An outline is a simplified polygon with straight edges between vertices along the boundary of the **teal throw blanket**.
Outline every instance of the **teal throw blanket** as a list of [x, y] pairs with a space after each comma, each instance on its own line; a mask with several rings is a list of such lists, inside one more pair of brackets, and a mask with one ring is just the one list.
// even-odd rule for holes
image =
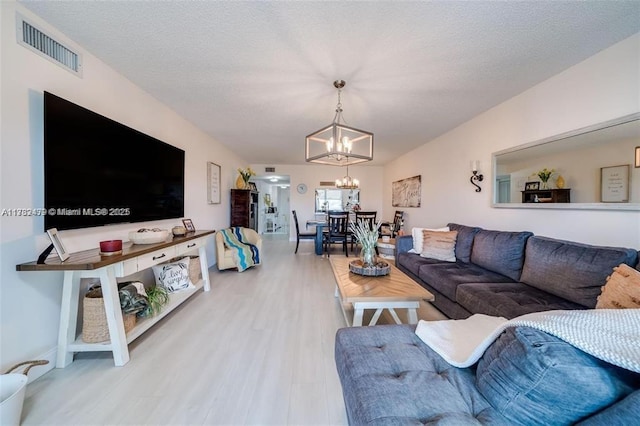
[[260, 264], [260, 257], [258, 249], [255, 245], [248, 243], [248, 240], [244, 233], [245, 228], [239, 227], [234, 227], [221, 230], [225, 246], [233, 250], [237, 266], [239, 273], [250, 267]]

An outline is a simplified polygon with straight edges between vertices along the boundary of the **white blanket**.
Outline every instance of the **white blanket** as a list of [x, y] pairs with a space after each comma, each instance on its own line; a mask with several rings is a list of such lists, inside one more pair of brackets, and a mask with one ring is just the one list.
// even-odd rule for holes
[[416, 329], [416, 335], [449, 363], [457, 367], [467, 367], [473, 365], [483, 354], [486, 349], [507, 327], [524, 326], [535, 328], [555, 336], [583, 351], [597, 358], [631, 371], [640, 372], [640, 309], [602, 309], [594, 310], [547, 311], [524, 315], [508, 321], [501, 317], [493, 317], [479, 314], [473, 315], [466, 320], [420, 321]]

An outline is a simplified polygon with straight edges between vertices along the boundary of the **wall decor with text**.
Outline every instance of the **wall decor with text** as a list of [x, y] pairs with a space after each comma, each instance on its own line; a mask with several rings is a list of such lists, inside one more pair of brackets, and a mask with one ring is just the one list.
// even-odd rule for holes
[[392, 182], [392, 207], [421, 207], [421, 175], [416, 176]]

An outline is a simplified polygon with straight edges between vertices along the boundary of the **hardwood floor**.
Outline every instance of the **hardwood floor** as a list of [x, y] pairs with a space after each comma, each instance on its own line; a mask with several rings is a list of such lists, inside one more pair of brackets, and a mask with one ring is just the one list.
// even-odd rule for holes
[[[297, 255], [293, 254], [295, 246], [286, 235], [268, 235], [263, 239], [263, 265], [243, 272], [210, 270], [212, 291], [198, 293], [130, 345], [131, 361], [123, 367], [114, 367], [111, 353], [81, 353], [68, 368], [54, 370], [28, 385], [22, 419], [24, 425], [36, 424], [61, 425], [141, 424], [194, 425], [207, 424], [340, 425], [347, 424], [341, 389], [334, 362], [334, 339], [336, 330], [346, 325], [334, 293], [335, 281], [327, 258], [313, 254], [313, 244], [302, 243]], [[441, 315], [428, 306], [418, 314], [423, 318]]]

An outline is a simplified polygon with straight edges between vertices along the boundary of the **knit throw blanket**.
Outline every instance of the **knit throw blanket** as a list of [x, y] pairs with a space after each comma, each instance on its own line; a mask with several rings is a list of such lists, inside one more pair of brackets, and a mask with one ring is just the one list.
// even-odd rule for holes
[[416, 329], [416, 335], [453, 366], [460, 367], [468, 367], [477, 362], [487, 348], [507, 327], [526, 326], [546, 332], [597, 358], [623, 368], [640, 373], [640, 309], [594, 309], [590, 310], [564, 310], [540, 312], [524, 315], [508, 321], [503, 318], [477, 314], [464, 320], [420, 321]]
[[245, 228], [239, 227], [231, 227], [233, 228], [224, 229], [220, 231], [222, 234], [224, 243], [226, 247], [234, 251], [234, 256], [239, 273], [253, 266], [260, 264], [260, 255], [256, 246], [248, 242], [248, 239], [244, 233]]

